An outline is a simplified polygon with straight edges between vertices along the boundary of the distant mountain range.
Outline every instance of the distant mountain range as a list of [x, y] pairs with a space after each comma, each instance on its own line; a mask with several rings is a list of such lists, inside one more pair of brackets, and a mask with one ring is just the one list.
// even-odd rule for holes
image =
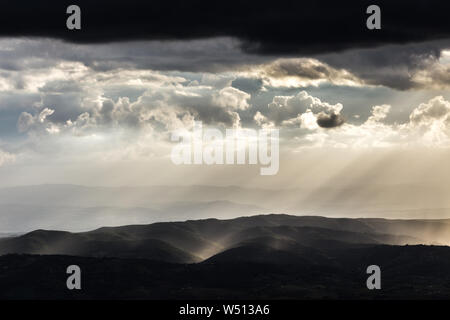
[[[190, 219], [199, 219], [210, 217], [212, 213], [218, 217], [238, 216], [244, 214], [256, 214], [265, 211], [261, 207], [250, 205], [239, 204], [228, 201], [212, 201], [208, 202], [175, 202], [168, 204], [159, 204], [152, 207], [108, 207], [104, 206], [94, 207], [79, 207], [55, 205], [0, 204], [0, 229], [5, 230], [18, 230], [22, 233], [36, 229], [51, 229], [77, 231], [91, 230], [103, 226], [116, 226], [128, 224], [146, 224], [159, 221], [176, 221]], [[6, 232], [3, 234], [10, 234], [15, 232]]]
[[[73, 231], [77, 232], [90, 230], [105, 226], [116, 226], [134, 224], [146, 224], [164, 221], [180, 221], [190, 219], [204, 219], [210, 217], [228, 219], [246, 215], [277, 213], [338, 217], [375, 217], [431, 219], [442, 218], [450, 218], [450, 201], [446, 195], [423, 186], [417, 187], [408, 185], [384, 186], [376, 192], [369, 186], [358, 186], [333, 189], [326, 187], [316, 191], [300, 189], [272, 190], [253, 188], [213, 186], [160, 186], [138, 187], [91, 187], [72, 185], [39, 185], [4, 188], [0, 188], [0, 233], [23, 233], [38, 229], [47, 229]], [[383, 195], [379, 195], [379, 190], [383, 190]]]
[[21, 235], [20, 233], [0, 233], [0, 238], [8, 238], [15, 237]]
[[74, 231], [83, 231], [90, 230], [103, 226], [118, 226], [128, 224], [145, 224], [161, 221], [177, 221], [189, 219], [200, 219], [209, 217], [228, 218], [251, 214], [268, 213], [269, 211], [258, 205], [256, 201], [253, 205], [230, 200], [236, 192], [228, 188], [204, 186], [200, 187], [140, 187], [89, 187], [73, 185], [37, 185], [20, 187], [0, 188], [0, 232], [6, 233], [17, 232], [23, 233], [37, 229], [52, 229]]
[[[212, 219], [100, 228], [89, 232], [75, 233], [56, 231], [37, 230], [23, 235], [0, 239], [0, 288], [0, 298], [241, 298], [418, 298], [429, 297], [450, 298], [450, 286], [442, 279], [450, 279], [450, 247], [443, 246], [449, 242], [450, 220], [401, 220], [328, 218], [311, 216], [261, 215], [225, 220]], [[82, 292], [67, 292], [59, 279], [66, 277], [64, 265], [78, 264], [83, 268], [86, 285]], [[370, 292], [365, 286], [365, 268], [371, 264], [379, 264], [383, 271], [383, 291]], [[420, 244], [430, 242], [432, 238], [441, 246]], [[29, 279], [28, 288], [24, 279]]]

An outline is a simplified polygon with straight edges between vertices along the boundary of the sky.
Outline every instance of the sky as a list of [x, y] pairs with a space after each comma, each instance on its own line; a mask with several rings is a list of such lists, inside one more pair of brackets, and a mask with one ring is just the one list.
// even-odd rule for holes
[[[405, 185], [426, 187], [432, 190], [446, 191], [450, 181], [448, 165], [450, 141], [450, 26], [443, 1], [400, 1], [393, 3], [380, 1], [382, 30], [367, 30], [366, 1], [342, 3], [327, 1], [302, 2], [280, 1], [276, 3], [227, 1], [214, 3], [175, 1], [138, 2], [102, 1], [95, 6], [91, 2], [79, 1], [82, 14], [82, 29], [69, 31], [65, 27], [67, 3], [47, 1], [31, 4], [18, 1], [7, 6], [0, 27], [0, 187], [45, 184], [76, 184], [93, 186], [198, 185], [234, 185], [281, 190], [295, 187], [317, 191], [327, 187], [342, 188], [370, 185], [380, 192], [387, 186]], [[201, 121], [204, 126], [224, 130], [229, 128], [280, 129], [280, 169], [275, 176], [261, 176], [256, 166], [198, 165], [174, 165], [169, 155], [174, 145], [170, 138], [174, 130], [192, 128], [193, 121]], [[21, 6], [30, 6], [34, 10], [20, 11]]]

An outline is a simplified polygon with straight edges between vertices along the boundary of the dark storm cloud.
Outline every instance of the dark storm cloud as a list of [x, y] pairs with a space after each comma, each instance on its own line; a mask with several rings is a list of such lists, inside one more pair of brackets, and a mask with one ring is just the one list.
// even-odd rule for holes
[[[245, 51], [263, 54], [307, 54], [338, 51], [343, 49], [375, 46], [384, 44], [422, 41], [449, 37], [450, 33], [449, 6], [447, 1], [434, 0], [422, 1], [391, 1], [387, 0], [369, 1], [364, 0], [340, 1], [325, 0], [311, 1], [291, 1], [283, 0], [265, 3], [260, 0], [244, 1], [231, 0], [227, 1], [169, 0], [138, 1], [134, 0], [123, 1], [105, 0], [93, 1], [89, 0], [67, 1], [31, 1], [18, 0], [2, 5], [2, 19], [0, 19], [0, 36], [41, 36], [58, 38], [70, 41], [88, 43], [139, 40], [180, 40], [224, 36], [235, 37], [243, 41], [241, 46]], [[82, 12], [82, 30], [70, 31], [66, 29], [66, 8], [72, 4], [80, 5]], [[373, 31], [366, 29], [366, 7], [375, 3], [381, 7], [382, 15], [382, 29]]]
[[322, 112], [318, 114], [317, 119], [317, 123], [320, 127], [325, 128], [332, 128], [340, 126], [345, 122], [343, 117], [339, 114], [333, 113], [329, 114]]

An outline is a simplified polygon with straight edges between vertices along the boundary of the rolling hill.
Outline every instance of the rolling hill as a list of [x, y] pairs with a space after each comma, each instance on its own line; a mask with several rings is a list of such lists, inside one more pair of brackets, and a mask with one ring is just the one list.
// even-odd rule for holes
[[[37, 230], [23, 235], [0, 239], [0, 298], [15, 299], [170, 299], [339, 299], [343, 298], [358, 299], [450, 298], [450, 248], [446, 246], [424, 245], [433, 233], [438, 241], [445, 241], [450, 227], [448, 220], [339, 219], [309, 216], [259, 215], [226, 220], [211, 219], [99, 228], [88, 232], [75, 233], [60, 231]], [[70, 293], [64, 286], [66, 266], [78, 264], [83, 270], [83, 291]], [[376, 264], [382, 268], [383, 292], [368, 291], [365, 285], [367, 265]]]

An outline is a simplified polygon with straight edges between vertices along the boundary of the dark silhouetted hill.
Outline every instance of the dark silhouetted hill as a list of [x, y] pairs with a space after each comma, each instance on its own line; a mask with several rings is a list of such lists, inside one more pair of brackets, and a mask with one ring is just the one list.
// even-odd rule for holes
[[[262, 246], [249, 245], [227, 250], [200, 264], [176, 264], [153, 261], [146, 259], [97, 258], [66, 256], [6, 255], [0, 257], [0, 299], [450, 299], [450, 248], [435, 246], [394, 246], [378, 245], [331, 250], [328, 257], [306, 250], [304, 254]], [[74, 263], [82, 268], [82, 291], [67, 291], [65, 284], [67, 278], [66, 267]], [[366, 267], [372, 264], [380, 265], [382, 272], [382, 290], [368, 290], [366, 286]]]
[[[319, 217], [303, 217], [283, 215], [264, 215], [226, 220], [213, 219], [100, 228], [89, 232], [76, 233], [38, 230], [19, 236], [0, 239], [0, 298], [17, 299], [57, 299], [61, 298], [102, 299], [276, 299], [284, 298], [297, 299], [407, 299], [450, 298], [450, 246], [418, 245], [426, 242], [420, 237], [434, 230], [442, 240], [447, 220], [435, 220], [336, 219]], [[83, 270], [83, 291], [68, 291], [65, 286], [66, 268], [72, 264], [78, 264]], [[366, 268], [374, 263], [382, 268], [382, 291], [369, 291], [366, 287]]]
[[[167, 262], [186, 263], [198, 262], [230, 248], [238, 246], [242, 242], [265, 238], [276, 242], [280, 239], [289, 240], [301, 246], [317, 248], [326, 247], [333, 243], [362, 244], [389, 244], [396, 245], [425, 243], [425, 241], [413, 236], [419, 227], [417, 222], [409, 229], [407, 221], [399, 225], [398, 221], [353, 219], [335, 219], [319, 217], [302, 217], [283, 215], [266, 215], [224, 220], [211, 219], [180, 222], [157, 223], [148, 225], [134, 225], [119, 227], [105, 227], [89, 232], [75, 233], [56, 231], [37, 230], [18, 237], [4, 239], [0, 239], [0, 254], [16, 253], [37, 254], [54, 254], [99, 257], [144, 258]], [[422, 221], [423, 226], [428, 228], [428, 222]], [[395, 231], [400, 229], [402, 234]]]

